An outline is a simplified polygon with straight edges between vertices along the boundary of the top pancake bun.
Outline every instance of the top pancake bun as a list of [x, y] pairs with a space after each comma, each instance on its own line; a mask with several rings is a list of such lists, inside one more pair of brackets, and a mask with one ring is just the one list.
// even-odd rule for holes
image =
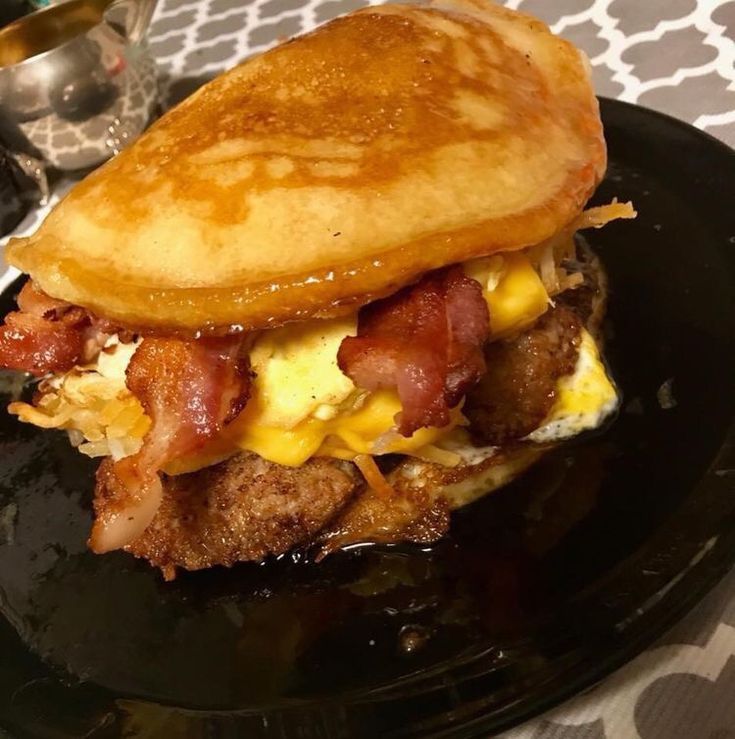
[[353, 12], [246, 62], [214, 79], [165, 115], [127, 149], [78, 184], [30, 238], [12, 240], [6, 252], [9, 263], [30, 274], [41, 290], [125, 325], [189, 331], [211, 328], [261, 329], [311, 317], [339, 315], [394, 291], [429, 270], [496, 252], [519, 249], [548, 239], [577, 217], [605, 172], [607, 150], [585, 55], [535, 19], [484, 0], [445, 0], [427, 5], [386, 4]]

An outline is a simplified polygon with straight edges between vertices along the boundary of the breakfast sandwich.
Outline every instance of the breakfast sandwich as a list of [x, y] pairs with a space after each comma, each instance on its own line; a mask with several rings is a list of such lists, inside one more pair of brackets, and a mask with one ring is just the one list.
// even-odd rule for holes
[[606, 146], [585, 55], [532, 17], [480, 0], [439, 0], [428, 5], [389, 4], [358, 10], [246, 62], [209, 83], [164, 116], [129, 148], [78, 184], [30, 237], [10, 241], [6, 259], [29, 276], [0, 332], [0, 365], [39, 377], [33, 403], [13, 402], [8, 409], [24, 422], [65, 431], [81, 453], [99, 458], [90, 546], [98, 554], [122, 548], [174, 576], [178, 568], [194, 570], [309, 548], [319, 556], [361, 542], [435, 541], [447, 531], [451, 511], [507, 483], [560, 441], [598, 427], [617, 409], [617, 393], [600, 356], [599, 338], [605, 300], [604, 273], [576, 233], [636, 214], [628, 203], [584, 209], [606, 169]]

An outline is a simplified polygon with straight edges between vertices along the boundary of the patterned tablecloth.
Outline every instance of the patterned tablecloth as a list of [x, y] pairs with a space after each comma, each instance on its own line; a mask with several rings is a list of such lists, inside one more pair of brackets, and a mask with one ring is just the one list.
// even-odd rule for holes
[[[553, 29], [585, 50], [592, 63], [598, 93], [655, 108], [690, 122], [735, 147], [735, 0], [507, 0], [507, 5], [535, 14], [549, 23]], [[540, 718], [505, 734], [505, 739], [684, 739], [722, 739], [735, 736], [735, 570], [685, 619], [652, 648], [585, 695], [576, 698]], [[281, 40], [305, 31], [337, 15], [367, 4], [366, 0], [160, 0], [150, 31], [150, 47], [158, 63], [164, 107], [181, 99], [219, 71]]]

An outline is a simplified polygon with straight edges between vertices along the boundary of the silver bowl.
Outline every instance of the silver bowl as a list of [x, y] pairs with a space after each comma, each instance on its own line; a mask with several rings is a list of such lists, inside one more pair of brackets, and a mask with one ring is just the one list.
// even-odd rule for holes
[[36, 158], [60, 170], [74, 170], [92, 167], [113, 156], [143, 131], [152, 116], [157, 100], [156, 69], [145, 43], [144, 35], [157, 0], [69, 0], [25, 16], [0, 30], [0, 136], [12, 151]]

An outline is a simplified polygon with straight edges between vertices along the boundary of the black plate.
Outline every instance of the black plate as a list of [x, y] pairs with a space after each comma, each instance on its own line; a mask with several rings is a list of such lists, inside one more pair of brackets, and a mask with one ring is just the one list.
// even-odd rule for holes
[[[565, 447], [510, 487], [456, 514], [451, 536], [434, 548], [365, 548], [335, 555], [319, 565], [292, 559], [187, 575], [168, 585], [150, 568], [121, 553], [98, 557], [85, 551], [94, 465], [72, 451], [63, 435], [23, 426], [3, 414], [0, 423], [0, 589], [4, 619], [0, 626], [0, 724], [18, 736], [147, 736], [388, 737], [481, 736], [527, 718], [590, 685], [631, 657], [704, 594], [735, 559], [735, 230], [735, 154], [711, 138], [666, 116], [616, 102], [602, 101], [612, 166], [594, 202], [632, 198], [640, 212], [637, 221], [613, 224], [587, 237], [610, 271], [608, 359], [624, 395], [623, 412], [607, 432]], [[11, 290], [4, 295], [2, 309], [9, 309]]]

